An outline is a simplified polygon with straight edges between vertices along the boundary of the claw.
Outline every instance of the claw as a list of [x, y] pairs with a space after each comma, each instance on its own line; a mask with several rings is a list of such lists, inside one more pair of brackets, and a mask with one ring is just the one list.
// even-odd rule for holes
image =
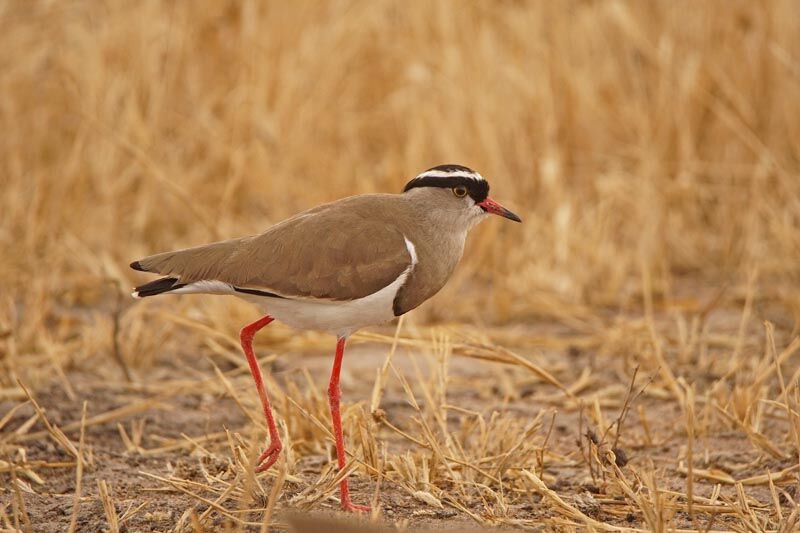
[[279, 442], [273, 442], [259, 457], [257, 461], [258, 467], [254, 470], [258, 473], [267, 471], [278, 459], [283, 445]]

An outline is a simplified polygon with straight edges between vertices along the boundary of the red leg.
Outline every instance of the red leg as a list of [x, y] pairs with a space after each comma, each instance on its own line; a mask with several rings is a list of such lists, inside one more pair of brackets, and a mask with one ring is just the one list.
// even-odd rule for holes
[[252, 348], [252, 341], [256, 333], [274, 320], [271, 316], [265, 316], [257, 321], [244, 327], [240, 333], [241, 346], [245, 354], [260, 397], [270, 436], [270, 443], [268, 447], [258, 458], [256, 472], [263, 472], [270, 468], [277, 460], [282, 446], [273, 416], [269, 398], [265, 389], [262, 376], [258, 362]]
[[[346, 339], [345, 337], [339, 337], [337, 343], [336, 353], [329, 384], [328, 392], [331, 415], [335, 439], [338, 464], [340, 470], [344, 468], [346, 463], [345, 450], [341, 423], [340, 410], [340, 394], [339, 380]], [[369, 512], [370, 508], [366, 506], [353, 504], [350, 498], [348, 481], [345, 477], [340, 484], [340, 494], [341, 506], [343, 510]]]

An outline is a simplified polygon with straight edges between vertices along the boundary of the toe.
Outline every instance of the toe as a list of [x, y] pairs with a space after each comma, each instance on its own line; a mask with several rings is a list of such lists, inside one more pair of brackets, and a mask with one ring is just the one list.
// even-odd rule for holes
[[276, 462], [279, 457], [281, 449], [281, 446], [271, 446], [262, 453], [258, 459], [257, 464], [259, 466], [254, 470], [258, 473], [264, 472], [269, 469]]
[[360, 505], [347, 501], [342, 504], [343, 510], [351, 512], [360, 512], [367, 513], [371, 511], [371, 507], [364, 505]]

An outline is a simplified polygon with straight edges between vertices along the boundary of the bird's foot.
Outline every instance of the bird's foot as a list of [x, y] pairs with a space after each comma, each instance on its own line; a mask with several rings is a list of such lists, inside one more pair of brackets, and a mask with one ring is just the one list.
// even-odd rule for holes
[[267, 471], [277, 460], [282, 449], [282, 445], [280, 441], [276, 440], [272, 440], [268, 448], [258, 457], [256, 472], [259, 473]]
[[368, 506], [364, 505], [360, 505], [352, 503], [349, 498], [342, 500], [341, 506], [342, 510], [350, 512], [358, 512], [369, 513], [372, 509]]

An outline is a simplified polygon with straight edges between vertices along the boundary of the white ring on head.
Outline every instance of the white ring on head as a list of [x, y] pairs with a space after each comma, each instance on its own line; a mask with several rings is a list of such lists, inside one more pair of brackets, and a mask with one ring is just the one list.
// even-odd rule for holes
[[486, 181], [478, 172], [470, 172], [461, 170], [457, 170], [449, 172], [440, 170], [429, 170], [418, 175], [413, 179], [420, 179], [428, 177], [441, 178], [461, 177], [478, 181]]

